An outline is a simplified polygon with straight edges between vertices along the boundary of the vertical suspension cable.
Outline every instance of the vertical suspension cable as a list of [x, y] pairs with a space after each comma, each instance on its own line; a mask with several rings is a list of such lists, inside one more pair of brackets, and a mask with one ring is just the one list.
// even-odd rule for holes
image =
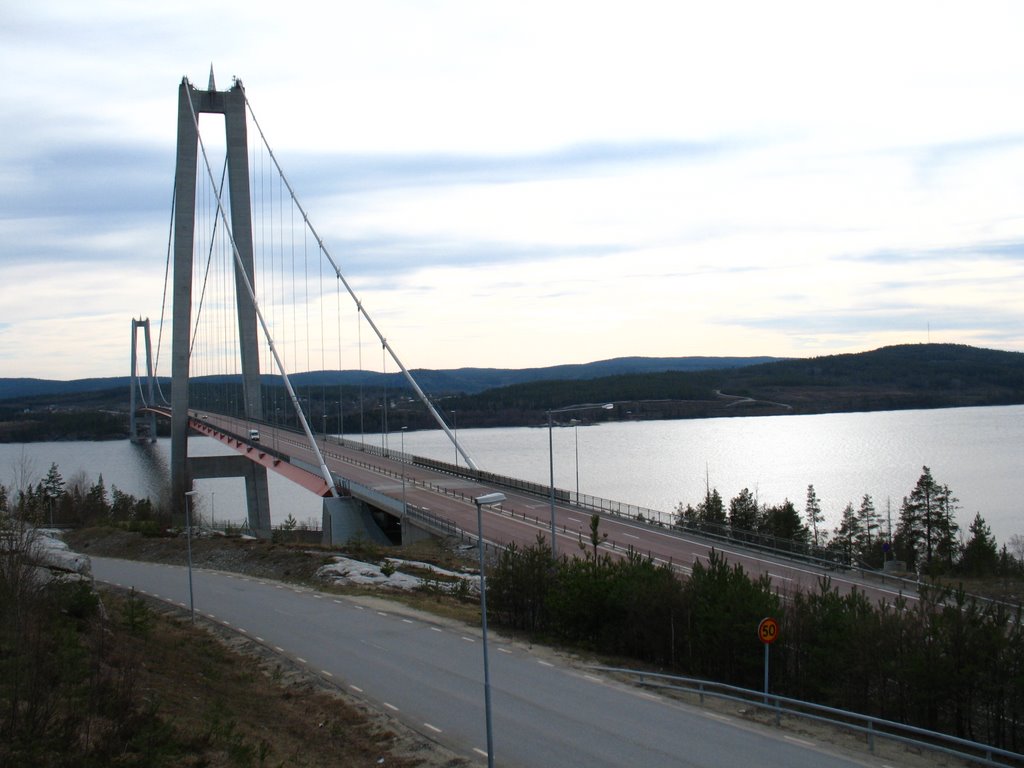
[[412, 389], [434, 419], [452, 442], [457, 452], [462, 455], [473, 470], [479, 468], [467, 451], [460, 445], [447, 424], [397, 355], [373, 320], [366, 312], [362, 304], [316, 230], [294, 192], [274, 154], [243, 90], [242, 94], [250, 115], [270, 158], [282, 182], [288, 189], [292, 201], [302, 214], [303, 220], [330, 263], [339, 281], [343, 283], [361, 315], [365, 317], [370, 326], [405, 377]]
[[[237, 245], [232, 235], [231, 242], [233, 255], [239, 276], [252, 303], [253, 308], [266, 336], [279, 371], [311, 449], [318, 461], [321, 474], [333, 498], [339, 495], [332, 475], [326, 465], [319, 447], [304, 416], [282, 360], [275, 347], [270, 332], [256, 296], [251, 280], [245, 270]], [[198, 120], [192, 100], [188, 99], [190, 109], [207, 175], [212, 179], [212, 170], [209, 164], [205, 146], [199, 133]], [[217, 197], [217, 212], [226, 225], [227, 216], [220, 197]]]

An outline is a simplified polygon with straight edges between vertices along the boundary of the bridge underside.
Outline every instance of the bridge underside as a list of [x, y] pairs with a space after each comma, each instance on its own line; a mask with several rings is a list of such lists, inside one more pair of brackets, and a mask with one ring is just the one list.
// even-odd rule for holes
[[[332, 497], [330, 488], [314, 467], [305, 468], [302, 462], [296, 462], [220, 430], [201, 420], [189, 419], [191, 430], [216, 440], [240, 454], [235, 456], [207, 457], [189, 457], [189, 470], [194, 479], [243, 476], [246, 482], [249, 527], [259, 536], [269, 536], [271, 528], [267, 470], [273, 471], [294, 483], [323, 498], [323, 545], [334, 545], [359, 540], [384, 545], [395, 543], [384, 529], [397, 530], [397, 526], [388, 524], [382, 518], [386, 516], [400, 518], [395, 509], [382, 509], [348, 493], [340, 497]], [[402, 538], [406, 529], [402, 528], [398, 537]], [[408, 536], [416, 535], [410, 528]]]

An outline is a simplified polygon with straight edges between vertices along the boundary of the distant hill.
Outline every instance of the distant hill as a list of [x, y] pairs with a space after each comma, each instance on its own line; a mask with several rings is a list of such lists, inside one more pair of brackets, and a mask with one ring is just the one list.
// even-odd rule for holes
[[596, 414], [594, 418], [635, 419], [691, 418], [715, 416], [842, 412], [1024, 403], [1024, 354], [956, 345], [924, 344], [892, 346], [864, 353], [784, 360], [728, 369], [656, 372], [615, 376], [587, 380], [533, 381], [456, 398], [447, 403], [449, 409], [458, 409], [460, 423], [471, 420], [479, 424], [538, 423], [544, 419], [546, 410], [583, 402], [616, 402], [616, 414]]
[[[421, 387], [432, 394], [478, 393], [485, 390], [524, 382], [569, 379], [583, 380], [615, 375], [668, 371], [695, 371], [713, 368], [733, 368], [758, 364], [781, 359], [769, 357], [682, 357], [672, 358], [626, 357], [588, 363], [524, 369], [464, 368], [448, 370], [417, 369], [411, 372]], [[0, 378], [0, 401], [16, 399], [64, 396], [121, 389], [127, 391], [131, 377], [122, 376], [64, 381], [29, 378]], [[403, 388], [406, 384], [402, 373], [383, 374], [371, 371], [346, 370], [297, 373], [290, 376], [296, 386], [351, 385]], [[219, 382], [229, 377], [201, 377], [200, 381]], [[277, 376], [265, 376], [267, 383], [274, 384], [279, 380]], [[161, 377], [165, 392], [169, 392], [168, 379]]]

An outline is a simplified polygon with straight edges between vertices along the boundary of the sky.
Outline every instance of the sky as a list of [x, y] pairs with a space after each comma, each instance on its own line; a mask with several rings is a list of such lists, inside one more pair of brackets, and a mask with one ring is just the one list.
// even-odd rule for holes
[[631, 356], [758, 355], [801, 357], [864, 351], [890, 344], [942, 341], [1024, 352], [1024, 46], [1024, 4], [1017, 2], [621, 2], [398, 2], [168, 2], [39, 0], [0, 6], [0, 286], [0, 376], [67, 379], [128, 374], [132, 317], [160, 318], [174, 170], [177, 88], [183, 77], [205, 89], [212, 64], [221, 91], [239, 77], [275, 154], [318, 231], [407, 368], [534, 367]]

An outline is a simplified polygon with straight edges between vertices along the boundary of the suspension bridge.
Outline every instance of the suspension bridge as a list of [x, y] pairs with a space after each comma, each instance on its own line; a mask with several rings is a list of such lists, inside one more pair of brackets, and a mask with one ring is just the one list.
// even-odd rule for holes
[[[164, 303], [154, 352], [149, 320], [132, 320], [132, 440], [153, 440], [157, 415], [171, 422], [171, 500], [180, 513], [197, 478], [244, 477], [249, 528], [260, 537], [270, 535], [271, 519], [267, 472], [277, 472], [323, 498], [324, 541], [331, 544], [354, 538], [395, 542], [435, 533], [476, 536], [474, 499], [500, 491], [507, 501], [489, 510], [484, 535], [494, 546], [533, 544], [540, 534], [550, 538], [553, 550], [573, 551], [590, 537], [591, 514], [601, 514], [602, 547], [614, 552], [638, 551], [685, 571], [715, 545], [752, 574], [766, 573], [786, 590], [814, 584], [823, 571], [804, 562], [795, 563], [713, 540], [672, 530], [672, 515], [486, 472], [468, 455], [436, 403], [423, 392], [363, 303], [302, 204], [261, 127], [240, 80], [223, 92], [216, 89], [212, 69], [207, 90], [198, 89], [185, 78], [178, 89], [177, 153], [164, 282]], [[457, 455], [454, 465], [390, 450], [386, 436], [395, 426], [396, 401], [415, 400], [452, 442]], [[343, 388], [328, 370], [362, 370], [379, 348], [381, 372], [402, 373], [408, 386], [400, 392], [377, 394], [368, 406], [361, 386]], [[906, 584], [878, 584], [860, 575], [831, 574], [836, 585], [871, 590], [889, 598], [906, 590]], [[203, 434], [232, 449], [230, 456], [189, 456], [188, 434]], [[168, 302], [170, 306], [171, 389], [169, 400], [158, 385]], [[366, 443], [367, 428], [384, 436], [380, 448]], [[145, 341], [145, 371], [139, 372], [139, 332]], [[297, 372], [307, 381], [301, 388], [292, 384]], [[209, 121], [224, 131], [200, 131]]]

